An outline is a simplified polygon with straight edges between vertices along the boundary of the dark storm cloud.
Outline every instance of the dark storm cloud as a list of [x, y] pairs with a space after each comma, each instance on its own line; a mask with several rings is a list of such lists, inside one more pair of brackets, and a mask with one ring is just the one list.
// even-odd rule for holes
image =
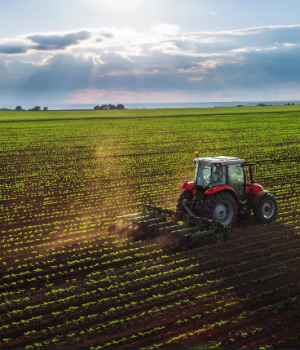
[[55, 50], [64, 49], [69, 46], [78, 44], [82, 41], [90, 38], [90, 33], [86, 31], [81, 31], [76, 33], [70, 33], [62, 35], [31, 35], [26, 38], [30, 40], [37, 45], [32, 47], [36, 50]]

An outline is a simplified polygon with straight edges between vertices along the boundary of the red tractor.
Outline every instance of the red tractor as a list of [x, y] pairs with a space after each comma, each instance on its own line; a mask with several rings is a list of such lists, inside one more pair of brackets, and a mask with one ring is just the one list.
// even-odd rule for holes
[[[227, 226], [233, 226], [239, 214], [249, 213], [253, 212], [257, 222], [264, 223], [271, 223], [276, 217], [278, 209], [278, 205], [274, 196], [253, 180], [253, 173], [256, 173], [256, 163], [246, 163], [245, 160], [234, 157], [221, 156], [209, 157], [200, 157], [197, 151], [194, 161], [196, 168], [195, 180], [190, 182], [185, 181], [181, 188], [183, 190], [177, 204], [177, 211], [192, 215], [205, 218], [224, 223]], [[246, 170], [251, 178], [246, 180]]]
[[261, 223], [270, 223], [276, 218], [278, 207], [276, 199], [269, 191], [265, 190], [253, 180], [253, 173], [256, 173], [256, 163], [247, 163], [242, 159], [224, 156], [206, 157], [200, 158], [197, 151], [194, 161], [196, 168], [195, 180], [190, 182], [186, 181], [181, 187], [183, 191], [179, 198], [176, 211], [158, 206], [154, 204], [145, 204], [142, 212], [126, 215], [122, 217], [131, 228], [133, 237], [138, 240], [147, 237], [163, 236], [180, 246], [185, 250], [195, 242], [212, 240], [217, 243], [228, 239], [239, 214], [249, 214], [252, 210], [257, 221]]

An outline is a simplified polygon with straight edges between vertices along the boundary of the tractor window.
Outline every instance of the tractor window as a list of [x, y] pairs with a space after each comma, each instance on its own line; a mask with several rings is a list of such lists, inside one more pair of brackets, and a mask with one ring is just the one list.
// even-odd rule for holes
[[209, 165], [199, 165], [196, 170], [196, 183], [201, 186], [207, 186], [210, 184], [211, 172], [211, 166]]
[[212, 183], [210, 183], [214, 186], [224, 185], [226, 182], [226, 166], [218, 165], [212, 165]]
[[244, 185], [243, 187], [244, 181], [244, 171], [243, 167], [239, 164], [228, 165], [228, 174], [229, 186], [233, 188], [237, 193], [239, 196], [240, 197], [243, 195], [244, 191]]

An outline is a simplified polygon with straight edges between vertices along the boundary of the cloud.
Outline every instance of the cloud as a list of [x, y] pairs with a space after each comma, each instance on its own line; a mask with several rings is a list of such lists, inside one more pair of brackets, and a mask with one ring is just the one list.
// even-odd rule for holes
[[12, 55], [17, 54], [23, 54], [27, 52], [29, 47], [28, 42], [25, 40], [15, 40], [3, 39], [1, 40], [0, 41], [0, 54]]
[[99, 35], [102, 35], [100, 36], [104, 37], [108, 39], [112, 39], [114, 37], [113, 33], [109, 32], [100, 32]]
[[55, 34], [53, 35], [40, 35], [38, 34], [34, 35], [28, 36], [26, 37], [36, 45], [31, 48], [37, 50], [57, 50], [64, 49], [69, 46], [78, 44], [82, 41], [90, 38], [90, 33], [86, 31], [79, 31], [81, 32], [71, 33], [60, 35]]
[[151, 51], [158, 51], [164, 53], [176, 53], [174, 54], [180, 53], [181, 49], [177, 47], [175, 43], [173, 42], [163, 42], [163, 43], [156, 45], [150, 48]]
[[151, 32], [156, 33], [167, 35], [173, 35], [176, 33], [178, 33], [180, 29], [178, 25], [162, 24], [161, 25], [157, 25], [152, 28], [151, 31]]
[[160, 94], [169, 98], [180, 95], [203, 96], [209, 94], [216, 96], [253, 91], [271, 91], [279, 86], [286, 90], [300, 85], [300, 74], [298, 67], [300, 36], [300, 26], [273, 26], [241, 29], [233, 31], [211, 32], [182, 32], [177, 26], [166, 25], [153, 28], [147, 32], [138, 32], [130, 27], [120, 31], [114, 28], [99, 28], [79, 31], [70, 33], [42, 34], [29, 35], [19, 41], [4, 39], [0, 42], [0, 51], [2, 59], [0, 63], [0, 94], [4, 97], [13, 95], [26, 98], [50, 97], [60, 99], [64, 96], [85, 96], [86, 100], [89, 92], [94, 96], [107, 98], [108, 94], [121, 97], [128, 101], [129, 97], [150, 95], [155, 99]]
[[295, 47], [298, 45], [291, 43], [284, 43], [283, 45], [286, 47]]
[[[89, 39], [92, 35], [86, 31], [81, 31], [79, 32], [70, 33], [62, 34], [40, 34], [30, 35], [24, 38], [19, 40], [5, 39], [0, 40], [0, 54], [12, 55], [17, 54], [25, 54], [31, 51], [48, 51], [63, 50], [70, 46], [78, 44], [85, 40]], [[103, 33], [102, 36], [108, 36], [110, 33]]]
[[90, 41], [89, 39], [93, 38], [95, 43], [99, 43], [114, 37], [114, 34], [111, 32], [103, 30], [96, 30], [92, 31], [82, 30], [83, 31], [71, 32], [67, 33], [49, 34], [36, 34], [28, 35], [23, 38], [19, 40], [12, 39], [6, 38], [2, 39], [2, 41], [0, 37], [0, 54], [12, 55], [15, 54], [22, 54], [31, 53], [35, 51], [56, 51], [58, 50], [63, 51], [67, 48], [77, 46], [85, 42]]
[[216, 13], [214, 12], [210, 12], [214, 15], [216, 15]]
[[24, 46], [16, 45], [6, 44], [0, 44], [0, 54], [4, 54], [8, 55], [15, 54], [22, 54], [27, 52], [28, 48]]

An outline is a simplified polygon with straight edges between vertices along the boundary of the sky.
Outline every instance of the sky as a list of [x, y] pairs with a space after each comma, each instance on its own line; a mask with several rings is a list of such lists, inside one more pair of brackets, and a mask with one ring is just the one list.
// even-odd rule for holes
[[30, 107], [42, 104], [64, 103], [71, 104], [137, 103], [206, 102], [300, 100], [300, 11], [299, 0], [148, 0], [0, 0], [0, 108], [19, 105]]

